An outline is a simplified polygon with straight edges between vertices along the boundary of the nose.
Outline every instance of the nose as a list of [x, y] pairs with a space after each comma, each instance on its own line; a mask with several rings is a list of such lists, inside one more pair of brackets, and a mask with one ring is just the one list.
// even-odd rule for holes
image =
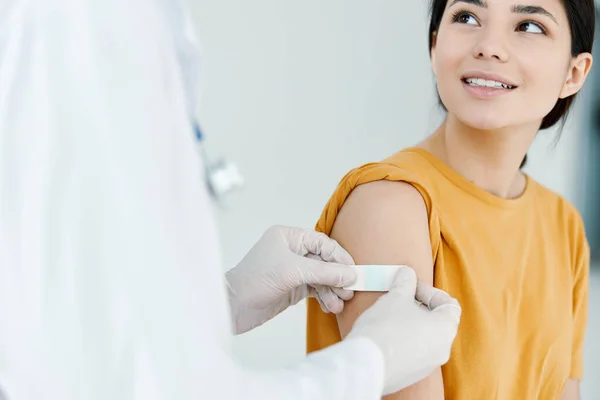
[[506, 48], [505, 38], [500, 33], [487, 30], [486, 32], [482, 32], [478, 39], [478, 40], [473, 49], [473, 56], [478, 59], [485, 60], [496, 60], [494, 61], [504, 62], [508, 61], [508, 52]]

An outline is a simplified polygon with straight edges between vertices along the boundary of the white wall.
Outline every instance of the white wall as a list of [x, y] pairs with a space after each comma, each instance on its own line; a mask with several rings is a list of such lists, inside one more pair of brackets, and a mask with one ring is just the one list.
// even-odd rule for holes
[[[229, 210], [219, 213], [226, 267], [232, 267], [257, 239], [264, 229], [273, 224], [285, 224], [312, 228], [339, 179], [351, 168], [368, 161], [377, 160], [421, 139], [437, 125], [430, 120], [437, 115], [437, 108], [431, 100], [434, 92], [428, 58], [426, 35], [426, 2], [315, 0], [298, 2], [277, 0], [202, 0], [191, 3], [201, 39], [204, 55], [203, 73], [205, 80], [202, 103], [201, 118], [211, 149], [237, 161], [248, 183], [245, 190], [232, 196]], [[298, 307], [263, 328], [236, 340], [236, 347], [241, 357], [254, 364], [269, 365], [276, 360], [292, 360], [302, 356], [304, 349], [304, 307]], [[269, 333], [286, 340], [266, 339]]]
[[[419, 141], [436, 127], [439, 120], [427, 50], [427, 1], [358, 0], [306, 0], [301, 2], [286, 0], [197, 0], [191, 4], [204, 50], [204, 84], [201, 119], [211, 149], [236, 161], [246, 176], [247, 188], [230, 199], [230, 210], [219, 210], [219, 220], [226, 267], [233, 267], [268, 226], [278, 223], [312, 228], [328, 198], [341, 177], [351, 168], [368, 161], [377, 160]], [[236, 338], [236, 353], [249, 364], [267, 366], [301, 358], [304, 353], [305, 310], [301, 305], [252, 333]], [[576, 124], [570, 124], [555, 150], [550, 145], [554, 137], [551, 132], [541, 134], [530, 154], [529, 171], [543, 183], [572, 199], [576, 196], [576, 162], [580, 136]]]

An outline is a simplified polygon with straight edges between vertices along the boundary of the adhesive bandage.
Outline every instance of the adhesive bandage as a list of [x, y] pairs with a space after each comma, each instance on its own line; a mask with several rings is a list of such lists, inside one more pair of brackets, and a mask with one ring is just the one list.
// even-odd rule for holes
[[389, 291], [397, 271], [401, 268], [408, 267], [404, 265], [356, 265], [350, 267], [355, 269], [357, 273], [357, 279], [354, 285], [344, 288], [348, 290], [359, 291], [385, 292]]

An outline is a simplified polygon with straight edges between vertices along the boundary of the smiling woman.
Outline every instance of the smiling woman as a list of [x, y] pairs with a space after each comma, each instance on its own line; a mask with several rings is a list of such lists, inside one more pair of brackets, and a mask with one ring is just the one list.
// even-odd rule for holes
[[[427, 139], [380, 162], [358, 167], [346, 175], [326, 206], [316, 228], [334, 237], [348, 250], [358, 264], [403, 264], [413, 266], [419, 278], [449, 292], [462, 303], [463, 317], [449, 363], [425, 380], [388, 398], [401, 399], [578, 399], [578, 383], [582, 376], [582, 349], [587, 316], [589, 250], [582, 221], [576, 209], [567, 201], [520, 171], [520, 164], [538, 132], [564, 121], [591, 68], [595, 18], [594, 0], [432, 0], [429, 46], [439, 97], [448, 114], [439, 128]], [[325, 315], [313, 300], [308, 303], [308, 351], [315, 351], [339, 341], [347, 334], [355, 319], [378, 298], [379, 294], [361, 292], [348, 302], [341, 316]]]
[[[557, 34], [569, 36], [562, 38], [570, 41], [570, 47], [571, 57], [576, 57], [582, 54], [591, 53], [594, 36], [595, 16], [595, 9], [592, 1], [574, 1], [558, 0], [547, 2], [536, 2], [536, 5], [523, 5], [518, 2], [491, 0], [455, 0], [451, 2], [443, 1], [431, 1], [431, 16], [429, 28], [429, 47], [431, 52], [435, 44], [445, 13], [446, 8], [453, 8], [455, 17], [462, 18], [461, 23], [469, 23], [478, 26], [483, 22], [476, 18], [476, 14], [472, 14], [463, 9], [471, 5], [474, 10], [480, 9], [485, 12], [489, 11], [487, 3], [499, 3], [510, 8], [511, 13], [515, 14], [520, 25], [514, 28], [519, 31], [545, 35], [554, 34], [552, 40]], [[553, 126], [561, 120], [565, 120], [577, 93], [570, 96], [560, 97], [555, 103], [552, 109], [543, 119], [539, 129], [546, 129]], [[558, 14], [564, 17], [561, 27], [557, 18], [550, 10], [558, 7], [563, 8], [563, 12]], [[551, 63], [557, 60], [554, 54], [546, 54], [550, 59]], [[544, 65], [546, 58], [539, 60], [540, 65]], [[445, 108], [444, 103], [440, 99], [440, 104]], [[551, 7], [543, 6], [549, 3]], [[550, 27], [546, 28], [545, 21]]]

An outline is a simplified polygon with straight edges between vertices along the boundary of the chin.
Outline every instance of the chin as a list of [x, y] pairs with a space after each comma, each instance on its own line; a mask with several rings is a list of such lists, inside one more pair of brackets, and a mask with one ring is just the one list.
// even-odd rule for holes
[[506, 127], [509, 125], [502, 116], [495, 113], [492, 115], [488, 115], [481, 113], [478, 114], [474, 113], [467, 112], [465, 113], [454, 114], [460, 122], [465, 125], [472, 129], [486, 131], [491, 131], [501, 129]]

